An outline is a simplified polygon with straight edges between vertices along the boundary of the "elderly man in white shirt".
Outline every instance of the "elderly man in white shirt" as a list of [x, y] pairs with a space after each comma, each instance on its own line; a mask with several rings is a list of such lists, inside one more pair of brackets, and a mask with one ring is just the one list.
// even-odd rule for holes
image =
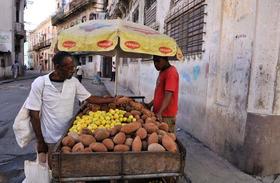
[[65, 131], [69, 121], [73, 115], [74, 103], [76, 97], [80, 102], [85, 101], [97, 104], [109, 103], [114, 102], [114, 98], [107, 98], [92, 96], [76, 78], [72, 77], [75, 71], [75, 66], [72, 58], [70, 54], [66, 52], [58, 52], [52, 59], [55, 69], [54, 71], [49, 74], [36, 78], [32, 84], [30, 93], [26, 102], [25, 107], [30, 110], [31, 121], [37, 140], [37, 149], [39, 156], [39, 161], [43, 163], [46, 162], [46, 155], [49, 151], [49, 161], [50, 159], [50, 149], [62, 136]]

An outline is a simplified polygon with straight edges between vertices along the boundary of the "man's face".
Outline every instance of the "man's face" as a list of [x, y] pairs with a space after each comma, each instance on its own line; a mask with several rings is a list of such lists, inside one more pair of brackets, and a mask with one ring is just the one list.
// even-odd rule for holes
[[159, 58], [154, 58], [153, 61], [154, 61], [154, 65], [156, 69], [156, 70], [160, 71], [163, 67], [165, 63], [165, 61]]
[[58, 66], [59, 75], [61, 79], [65, 80], [66, 79], [71, 79], [71, 78], [73, 75], [75, 71], [75, 66], [72, 58], [70, 57], [65, 57], [63, 61], [63, 64]]

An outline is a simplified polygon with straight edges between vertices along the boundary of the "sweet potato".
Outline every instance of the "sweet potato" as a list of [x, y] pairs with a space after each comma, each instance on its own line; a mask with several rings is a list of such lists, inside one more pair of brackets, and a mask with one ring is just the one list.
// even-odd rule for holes
[[153, 143], [148, 146], [148, 151], [153, 152], [161, 152], [165, 151], [165, 148], [161, 145], [157, 143]]
[[133, 141], [132, 146], [132, 151], [136, 152], [140, 152], [142, 148], [142, 144], [141, 140], [139, 136], [136, 136]]
[[158, 132], [157, 131], [158, 129], [157, 125], [156, 125], [153, 123], [147, 123], [143, 125], [145, 126], [144, 127], [148, 133]]
[[121, 132], [120, 132], [118, 133], [117, 133], [113, 139], [113, 142], [116, 144], [124, 144], [126, 139], [125, 133]]
[[106, 129], [102, 128], [97, 128], [99, 129], [96, 129], [94, 133], [94, 136], [97, 142], [98, 140], [99, 142], [109, 137], [110, 135], [110, 134]]
[[86, 147], [86, 149], [85, 147], [83, 152], [92, 152], [92, 149], [90, 147]]
[[122, 126], [121, 125], [118, 125], [114, 126], [111, 130], [110, 134], [111, 136], [115, 136], [119, 131], [120, 133], [120, 130]]
[[71, 148], [67, 146], [63, 146], [61, 149], [62, 152], [65, 153], [69, 153], [73, 150]]
[[162, 138], [162, 144], [165, 149], [169, 151], [174, 153], [177, 152], [177, 146], [174, 140], [168, 135], [164, 135]]
[[145, 128], [140, 128], [136, 131], [136, 135], [140, 137], [141, 140], [142, 138], [142, 140], [146, 138], [147, 136], [147, 130], [146, 132]]
[[168, 124], [163, 122], [164, 123], [160, 123], [159, 128], [159, 129], [163, 130], [167, 132], [169, 131], [169, 127]]
[[176, 140], [176, 135], [173, 133], [167, 133], [167, 135], [169, 135], [175, 142]]
[[75, 145], [75, 141], [74, 138], [71, 137], [71, 136], [67, 136], [63, 138], [62, 143], [65, 147], [66, 146], [73, 147]]
[[122, 125], [121, 132], [124, 132], [125, 134], [129, 134], [133, 132], [134, 132], [141, 127], [141, 123], [137, 122], [132, 122], [132, 123], [124, 125], [123, 127]]
[[91, 135], [83, 134], [82, 133], [79, 137], [79, 141], [85, 146], [89, 146], [91, 143], [96, 142], [95, 138]]
[[124, 152], [129, 151], [130, 147], [129, 149], [129, 146], [122, 144], [118, 144], [120, 145], [116, 145], [114, 148], [114, 152]]
[[84, 145], [80, 142], [76, 144], [75, 144], [72, 149], [72, 152], [83, 152], [84, 150]]
[[131, 110], [130, 112], [134, 117], [138, 115], [139, 116], [141, 116], [142, 113], [139, 111], [135, 110]]
[[112, 139], [108, 138], [106, 140], [105, 138], [102, 142], [106, 147], [108, 150], [113, 150], [114, 146], [114, 143]]
[[158, 136], [156, 132], [154, 132], [149, 136], [148, 141], [148, 145], [152, 144], [153, 143], [158, 143]]
[[133, 138], [127, 138], [125, 144], [125, 145], [132, 146], [133, 140]]
[[105, 145], [102, 143], [95, 142], [95, 143], [90, 144], [89, 148], [90, 147], [94, 152], [107, 152], [108, 151]]

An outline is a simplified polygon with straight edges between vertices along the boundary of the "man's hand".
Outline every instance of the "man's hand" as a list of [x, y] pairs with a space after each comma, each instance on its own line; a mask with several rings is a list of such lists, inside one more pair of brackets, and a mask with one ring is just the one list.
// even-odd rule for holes
[[162, 114], [161, 113], [157, 113], [156, 116], [159, 121], [162, 122]]
[[47, 163], [47, 153], [38, 153], [38, 158], [37, 156], [39, 163], [43, 165]]
[[37, 144], [37, 149], [38, 153], [47, 153], [48, 152], [48, 148], [47, 144], [43, 141], [38, 141]]

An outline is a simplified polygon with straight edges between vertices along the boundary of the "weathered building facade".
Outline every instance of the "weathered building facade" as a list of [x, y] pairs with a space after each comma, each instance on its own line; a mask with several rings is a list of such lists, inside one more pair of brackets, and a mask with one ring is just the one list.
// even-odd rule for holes
[[24, 19], [23, 17], [24, 13], [24, 9], [26, 5], [26, 0], [11, 0], [7, 1], [0, 1], [0, 79], [11, 77], [12, 74], [11, 69], [11, 65], [17, 61], [21, 67], [24, 63], [24, 44], [26, 36], [26, 32], [24, 28]]
[[53, 70], [53, 64], [51, 60], [54, 54], [54, 50], [51, 49], [51, 45], [52, 41], [57, 34], [56, 27], [53, 27], [51, 23], [51, 18], [48, 18], [37, 26], [34, 30], [29, 33], [28, 38], [29, 46], [29, 50], [28, 54], [32, 61], [32, 67], [35, 69], [45, 71], [49, 71]]
[[[165, 0], [141, 1], [137, 0], [131, 1], [120, 0], [113, 2], [109, 8], [111, 17], [117, 16], [129, 20], [150, 26], [173, 37], [181, 47], [186, 57], [183, 63], [173, 62], [180, 74], [180, 93], [179, 112], [177, 118], [177, 125], [190, 133], [220, 155], [224, 157], [244, 171], [252, 174], [267, 175], [280, 173], [280, 144], [279, 140], [280, 128], [278, 124], [280, 120], [280, 73], [279, 69], [280, 57], [280, 1], [275, 0], [269, 1], [248, 0], [244, 1], [219, 0], [215, 1], [205, 0]], [[143, 95], [147, 97], [147, 102], [153, 98], [153, 91], [158, 73], [154, 68], [153, 63], [149, 61], [123, 59], [119, 71], [120, 81], [122, 85], [129, 88], [137, 95]]]
[[[52, 25], [57, 27], [58, 34], [62, 30], [67, 29], [73, 26], [90, 20], [101, 19], [105, 19], [105, 12], [107, 5], [107, 1], [99, 0], [68, 0], [70, 1], [57, 0], [57, 5], [58, 5], [56, 14], [52, 18]], [[91, 78], [95, 75], [100, 73], [102, 68], [103, 58], [102, 56], [89, 54], [74, 53], [76, 60], [80, 62], [82, 66], [83, 70], [83, 76], [87, 78]]]

